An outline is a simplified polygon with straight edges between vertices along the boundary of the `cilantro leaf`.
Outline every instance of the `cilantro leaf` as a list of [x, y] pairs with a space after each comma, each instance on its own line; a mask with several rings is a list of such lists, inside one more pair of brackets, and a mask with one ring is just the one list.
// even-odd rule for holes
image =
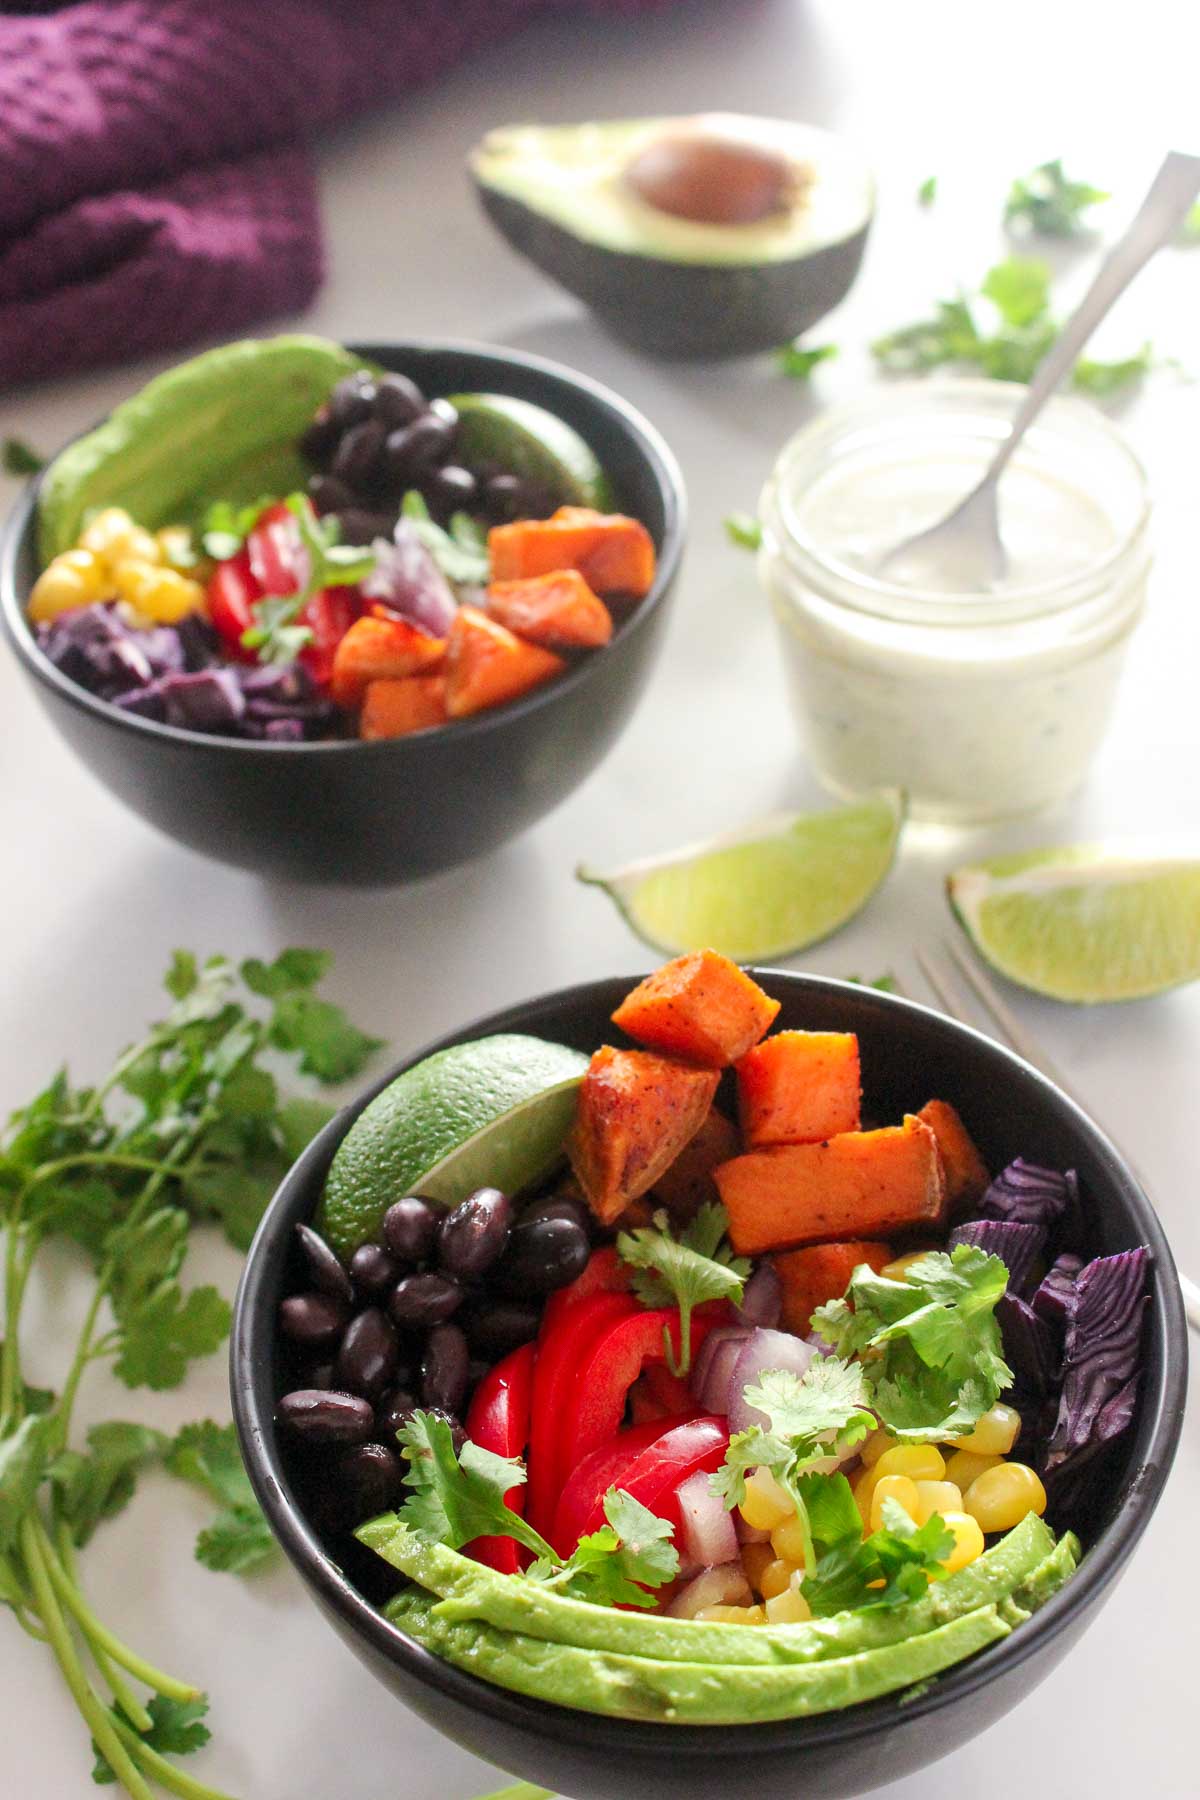
[[307, 991], [283, 994], [276, 1003], [271, 1025], [271, 1039], [275, 1046], [298, 1054], [300, 1070], [329, 1083], [345, 1080], [358, 1073], [381, 1046], [382, 1040], [367, 1035], [354, 1026], [340, 1007]]
[[206, 555], [217, 561], [227, 560], [238, 552], [263, 511], [277, 503], [277, 496], [265, 495], [253, 502], [239, 507], [227, 501], [219, 500], [212, 503], [205, 512], [201, 526], [201, 542]]
[[[138, 1734], [142, 1743], [164, 1755], [184, 1755], [199, 1749], [210, 1740], [211, 1732], [202, 1721], [208, 1710], [207, 1700], [202, 1696], [181, 1702], [156, 1693], [149, 1701], [147, 1710], [153, 1723], [150, 1731]], [[98, 1785], [115, 1784], [116, 1777], [108, 1763], [93, 1743], [96, 1759], [91, 1778]], [[113, 1710], [110, 1716], [124, 1726], [124, 1717]]]
[[195, 1288], [184, 1298], [178, 1282], [166, 1279], [122, 1321], [121, 1348], [113, 1370], [128, 1387], [143, 1385], [160, 1390], [177, 1386], [184, 1378], [189, 1360], [216, 1351], [229, 1333], [232, 1308], [213, 1285]]
[[923, 207], [930, 207], [934, 202], [937, 195], [938, 180], [937, 176], [932, 175], [923, 180], [917, 190], [917, 203]]
[[6, 436], [0, 446], [0, 464], [6, 474], [19, 477], [36, 474], [46, 466], [47, 459], [25, 441], [15, 436]]
[[637, 1296], [647, 1307], [658, 1308], [675, 1303], [680, 1313], [680, 1354], [677, 1362], [669, 1332], [664, 1328], [667, 1364], [673, 1374], [683, 1377], [690, 1367], [690, 1322], [693, 1308], [709, 1300], [724, 1299], [740, 1302], [750, 1266], [748, 1259], [735, 1257], [727, 1242], [728, 1216], [720, 1202], [705, 1203], [677, 1240], [672, 1236], [668, 1214], [661, 1209], [653, 1214], [653, 1225], [618, 1234], [617, 1247], [620, 1257], [638, 1271], [633, 1284]]
[[430, 553], [441, 572], [450, 583], [471, 585], [487, 583], [490, 572], [490, 560], [485, 539], [468, 515], [456, 513], [450, 523], [452, 528], [447, 532], [433, 520], [423, 495], [418, 490], [408, 490], [402, 500], [401, 517], [409, 522], [415, 535]]
[[1152, 345], [1148, 341], [1133, 355], [1122, 359], [1107, 361], [1083, 357], [1076, 362], [1072, 374], [1073, 385], [1078, 390], [1098, 398], [1104, 398], [1133, 383], [1140, 381], [1153, 365]]
[[900, 1281], [891, 1280], [862, 1265], [853, 1275], [845, 1298], [828, 1303], [814, 1313], [812, 1327], [842, 1355], [870, 1354], [871, 1403], [892, 1435], [926, 1441], [966, 1432], [1014, 1378], [1003, 1358], [1001, 1336], [994, 1309], [1007, 1287], [1007, 1270], [1002, 1261], [972, 1245], [958, 1245], [949, 1253], [931, 1252], [906, 1268]]
[[173, 952], [171, 963], [165, 976], [163, 984], [169, 994], [176, 1000], [182, 1000], [195, 989], [199, 978], [197, 960], [193, 952], [177, 949]]
[[55, 1488], [58, 1508], [78, 1548], [85, 1545], [99, 1523], [118, 1514], [132, 1497], [140, 1470], [162, 1459], [170, 1441], [161, 1432], [135, 1422], [111, 1421], [91, 1427], [86, 1435], [87, 1454], [65, 1449], [55, 1460], [48, 1471]]
[[1005, 204], [1004, 225], [1021, 224], [1044, 236], [1067, 237], [1076, 235], [1084, 228], [1083, 213], [1110, 198], [1109, 193], [1084, 182], [1072, 181], [1065, 173], [1061, 159], [1054, 159], [1038, 166], [1027, 176], [1014, 179]]
[[735, 512], [725, 517], [724, 524], [727, 535], [731, 542], [740, 548], [755, 551], [761, 547], [762, 539], [762, 524], [755, 515], [745, 512]]
[[993, 302], [1006, 325], [1019, 328], [1029, 325], [1045, 313], [1049, 304], [1051, 273], [1049, 265], [1041, 259], [1013, 256], [993, 266], [987, 273], [981, 285], [981, 293]]
[[371, 574], [376, 562], [373, 550], [341, 545], [339, 523], [334, 515], [318, 518], [307, 496], [298, 492], [289, 495], [284, 503], [293, 515], [305, 561], [305, 576], [295, 592], [285, 595], [266, 595], [250, 604], [254, 624], [242, 633], [241, 643], [256, 651], [260, 663], [276, 664], [290, 663], [314, 637], [310, 626], [298, 622], [310, 602], [318, 593], [332, 587], [356, 584]]
[[798, 339], [781, 348], [776, 355], [777, 364], [781, 372], [792, 379], [807, 380], [818, 365], [837, 356], [837, 346], [832, 344], [804, 347]]
[[402, 1453], [410, 1466], [407, 1478], [410, 1492], [398, 1516], [425, 1543], [447, 1545], [455, 1550], [480, 1535], [509, 1535], [539, 1556], [558, 1562], [552, 1547], [504, 1502], [507, 1491], [525, 1483], [526, 1474], [520, 1460], [500, 1457], [468, 1440], [456, 1457], [450, 1428], [446, 1421], [428, 1412], [416, 1411], [399, 1433]]
[[0, 1440], [0, 1556], [14, 1545], [24, 1516], [32, 1505], [50, 1460], [54, 1429], [52, 1414], [28, 1416], [7, 1436]]
[[220, 1509], [212, 1524], [198, 1533], [195, 1549], [196, 1560], [214, 1572], [246, 1573], [275, 1559], [277, 1546], [266, 1518], [256, 1503]]
[[815, 1571], [805, 1576], [802, 1591], [815, 1618], [830, 1616], [844, 1611], [904, 1605], [927, 1592], [929, 1578], [944, 1575], [944, 1561], [952, 1552], [954, 1540], [943, 1519], [936, 1513], [920, 1528], [894, 1500], [883, 1501], [883, 1528], [864, 1540], [849, 1533], [829, 1546], [818, 1558]]
[[273, 1558], [276, 1546], [243, 1464], [234, 1427], [206, 1420], [185, 1426], [167, 1448], [165, 1463], [169, 1473], [198, 1487], [218, 1503], [219, 1510], [211, 1524], [200, 1532], [195, 1547], [196, 1559], [212, 1570], [243, 1573]]
[[654, 1594], [647, 1591], [675, 1578], [679, 1570], [679, 1557], [672, 1541], [673, 1525], [655, 1515], [624, 1490], [609, 1488], [603, 1504], [607, 1525], [581, 1538], [570, 1558], [563, 1565], [546, 1558], [537, 1559], [528, 1572], [530, 1578], [567, 1596], [595, 1604], [644, 1608], [655, 1605]]
[[268, 964], [257, 958], [246, 959], [239, 967], [242, 979], [251, 991], [266, 998], [274, 999], [286, 994], [313, 989], [327, 974], [332, 958], [328, 952], [299, 948], [285, 949], [272, 963]]

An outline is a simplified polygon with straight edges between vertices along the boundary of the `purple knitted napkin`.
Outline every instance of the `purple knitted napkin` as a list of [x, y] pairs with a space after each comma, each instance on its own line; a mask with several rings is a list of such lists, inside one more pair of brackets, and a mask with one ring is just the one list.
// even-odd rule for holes
[[[89, 0], [48, 16], [0, 17], [0, 386], [219, 336], [262, 316], [299, 310], [322, 279], [322, 259], [313, 170], [303, 142], [315, 131], [352, 113], [415, 92], [470, 51], [505, 34], [554, 0]], [[592, 10], [633, 14], [651, 10], [661, 0], [587, 0]]]

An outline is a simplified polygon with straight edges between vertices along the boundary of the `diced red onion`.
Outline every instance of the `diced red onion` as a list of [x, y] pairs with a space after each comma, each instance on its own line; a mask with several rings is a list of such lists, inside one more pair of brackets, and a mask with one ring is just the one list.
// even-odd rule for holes
[[372, 544], [377, 559], [375, 567], [362, 583], [363, 596], [380, 601], [414, 625], [436, 637], [445, 637], [457, 611], [454, 595], [448, 583], [409, 520], [402, 518], [396, 524], [393, 542], [380, 538]]
[[724, 1414], [727, 1410], [734, 1368], [752, 1333], [751, 1328], [732, 1328], [731, 1333], [715, 1349], [706, 1376], [702, 1403], [709, 1413]]
[[685, 1566], [710, 1567], [734, 1561], [738, 1555], [738, 1542], [732, 1517], [721, 1499], [710, 1491], [708, 1472], [698, 1471], [687, 1478], [676, 1491], [681, 1523], [680, 1554]]
[[806, 1337], [804, 1341], [812, 1347], [815, 1352], [823, 1357], [828, 1357], [837, 1355], [836, 1347], [817, 1333], [811, 1331]]
[[733, 1325], [716, 1327], [708, 1333], [696, 1356], [692, 1369], [690, 1381], [693, 1394], [698, 1400], [702, 1400], [703, 1391], [715, 1352], [722, 1343], [730, 1340], [743, 1341], [749, 1333], [749, 1328]]
[[755, 1330], [742, 1348], [732, 1368], [725, 1407], [731, 1433], [743, 1431], [757, 1424], [769, 1430], [770, 1422], [767, 1416], [747, 1403], [744, 1393], [747, 1387], [757, 1386], [766, 1371], [785, 1370], [801, 1377], [806, 1373], [816, 1353], [811, 1345], [788, 1333], [761, 1328]]
[[740, 1320], [747, 1326], [773, 1328], [778, 1325], [782, 1307], [782, 1284], [775, 1268], [770, 1262], [763, 1262], [754, 1270], [745, 1283], [742, 1301], [734, 1310]]
[[720, 1566], [706, 1569], [686, 1585], [674, 1598], [666, 1609], [667, 1616], [687, 1619], [694, 1618], [699, 1611], [714, 1605], [748, 1605], [752, 1603], [752, 1594], [740, 1561], [732, 1561]]
[[736, 1535], [740, 1544], [763, 1543], [770, 1541], [770, 1531], [749, 1525], [742, 1516], [738, 1509], [731, 1516], [734, 1521]]

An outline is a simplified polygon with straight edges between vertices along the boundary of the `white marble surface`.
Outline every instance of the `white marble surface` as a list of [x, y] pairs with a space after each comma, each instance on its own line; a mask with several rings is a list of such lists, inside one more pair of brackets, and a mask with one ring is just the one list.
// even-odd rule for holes
[[[1130, 208], [1163, 148], [1194, 148], [1195, 60], [1181, 40], [1185, 9], [1151, 0], [1117, 18], [1083, 6], [771, 2], [691, 5], [636, 29], [579, 18], [539, 25], [412, 104], [348, 129], [321, 150], [331, 277], [306, 323], [339, 337], [454, 333], [555, 355], [628, 393], [664, 431], [685, 467], [693, 518], [690, 554], [661, 664], [637, 718], [610, 760], [553, 817], [493, 858], [411, 890], [362, 894], [272, 886], [202, 861], [159, 838], [100, 791], [53, 734], [8, 659], [0, 663], [0, 839], [3, 843], [0, 1105], [16, 1105], [65, 1057], [81, 1077], [100, 1068], [157, 1005], [157, 978], [174, 944], [245, 954], [297, 942], [333, 948], [337, 995], [402, 1053], [449, 1026], [544, 987], [648, 964], [601, 896], [573, 884], [575, 861], [625, 859], [818, 794], [795, 752], [768, 621], [747, 559], [724, 541], [722, 513], [751, 504], [777, 444], [810, 410], [870, 378], [865, 342], [984, 269], [997, 250], [999, 202], [1012, 175], [1061, 152], [1083, 177], [1112, 184]], [[498, 243], [470, 199], [462, 154], [486, 126], [514, 117], [570, 118], [708, 107], [775, 112], [847, 129], [861, 137], [882, 173], [882, 209], [860, 285], [825, 333], [843, 346], [808, 396], [763, 364], [689, 369], [650, 365], [604, 337], [586, 315]], [[284, 1568], [252, 1583], [207, 1573], [190, 1559], [201, 1504], [156, 1478], [86, 1554], [89, 1588], [134, 1644], [209, 1688], [215, 1741], [193, 1767], [246, 1800], [470, 1799], [500, 1781], [376, 1689], [318, 1618]], [[805, 960], [819, 971], [913, 974], [911, 947], [945, 929], [939, 877], [963, 855], [1035, 842], [1196, 829], [1198, 607], [1194, 547], [1200, 389], [1161, 374], [1127, 417], [1155, 481], [1162, 545], [1150, 613], [1137, 641], [1110, 738], [1087, 790], [1061, 815], [1005, 831], [908, 847], [888, 887], [850, 929]], [[1194, 1407], [1171, 1486], [1126, 1581], [1068, 1662], [1000, 1726], [941, 1764], [888, 1790], [898, 1800], [1135, 1793], [1175, 1800], [1194, 1793], [1195, 1511], [1200, 1455]], [[1200, 1058], [1200, 989], [1112, 1012], [1074, 1012], [1024, 998], [1017, 1006], [1146, 1172], [1182, 1262], [1200, 1272], [1195, 1072]], [[73, 1800], [90, 1794], [86, 1736], [48, 1658], [0, 1620], [1, 1788], [22, 1800]], [[1200, 251], [1165, 255], [1110, 324], [1109, 349], [1120, 354], [1151, 334], [1160, 350], [1200, 369]], [[50, 449], [133, 387], [143, 371], [123, 369], [6, 399], [1, 424]], [[26, 1352], [30, 1374], [53, 1380], [86, 1289], [65, 1258], [32, 1298]], [[136, 1401], [158, 1424], [227, 1409], [222, 1360], [214, 1357], [180, 1393]], [[234, 1287], [235, 1257], [215, 1244], [195, 1251], [195, 1270]], [[130, 1397], [95, 1382], [84, 1418], [130, 1411]], [[914, 190], [930, 172], [940, 175], [939, 204], [919, 214]], [[1083, 270], [1072, 252], [1064, 291]]]

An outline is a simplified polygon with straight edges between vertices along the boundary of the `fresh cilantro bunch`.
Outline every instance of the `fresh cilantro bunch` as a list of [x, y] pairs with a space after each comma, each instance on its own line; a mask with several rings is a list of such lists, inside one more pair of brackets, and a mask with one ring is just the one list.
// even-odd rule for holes
[[261, 664], [285, 664], [293, 662], [301, 650], [314, 640], [311, 627], [297, 623], [312, 598], [325, 589], [358, 584], [373, 571], [377, 557], [371, 548], [341, 544], [337, 516], [317, 517], [307, 496], [293, 492], [284, 502], [296, 519], [306, 562], [306, 577], [296, 593], [284, 596], [266, 595], [252, 603], [251, 610], [255, 623], [241, 634], [243, 647], [254, 650]]
[[418, 490], [408, 490], [402, 500], [401, 517], [409, 521], [420, 541], [430, 553], [441, 572], [450, 583], [471, 585], [484, 584], [489, 580], [490, 563], [486, 537], [474, 520], [466, 512], [458, 511], [450, 517], [448, 531], [433, 520], [423, 495]]
[[468, 1440], [456, 1456], [449, 1424], [429, 1412], [416, 1411], [400, 1433], [403, 1454], [409, 1463], [409, 1495], [398, 1515], [420, 1541], [458, 1549], [480, 1535], [512, 1537], [535, 1556], [527, 1577], [567, 1596], [600, 1605], [654, 1606], [652, 1590], [675, 1577], [680, 1560], [671, 1540], [673, 1528], [623, 1491], [610, 1488], [603, 1503], [607, 1524], [582, 1538], [572, 1555], [564, 1560], [531, 1525], [507, 1505], [504, 1495], [527, 1480], [520, 1460], [501, 1457]]
[[726, 1299], [739, 1303], [750, 1268], [749, 1259], [735, 1256], [727, 1240], [728, 1215], [719, 1201], [703, 1204], [677, 1240], [672, 1236], [668, 1214], [660, 1209], [653, 1214], [653, 1225], [618, 1234], [617, 1248], [622, 1259], [637, 1270], [632, 1288], [644, 1305], [656, 1309], [676, 1303], [680, 1314], [680, 1354], [676, 1360], [669, 1330], [663, 1327], [667, 1366], [675, 1376], [686, 1376], [690, 1367], [690, 1325], [693, 1308], [709, 1300]]
[[[954, 1538], [941, 1516], [935, 1513], [919, 1528], [895, 1500], [885, 1499], [882, 1506], [883, 1527], [863, 1540], [857, 1512], [851, 1496], [844, 1520], [854, 1513], [854, 1525], [837, 1537], [824, 1536], [815, 1571], [804, 1579], [803, 1592], [814, 1617], [830, 1616], [847, 1610], [904, 1605], [925, 1595], [930, 1579], [945, 1575], [944, 1563], [954, 1549]], [[831, 1479], [841, 1483], [849, 1497], [849, 1485], [842, 1476]], [[828, 1531], [836, 1522], [831, 1518], [823, 1524]]]
[[1087, 183], [1070, 180], [1065, 173], [1061, 158], [1038, 165], [1029, 175], [1014, 180], [1005, 204], [1003, 217], [1006, 226], [1020, 223], [1040, 235], [1064, 238], [1076, 236], [1085, 228], [1082, 216], [1086, 211], [1110, 198], [1110, 194]]
[[[215, 1568], [246, 1569], [265, 1554], [270, 1538], [238, 1461], [232, 1430], [207, 1423], [185, 1429], [173, 1440], [135, 1420], [95, 1424], [77, 1446], [70, 1429], [79, 1386], [90, 1366], [107, 1361], [125, 1386], [168, 1389], [181, 1383], [192, 1360], [217, 1350], [228, 1333], [231, 1308], [211, 1284], [187, 1288], [182, 1279], [191, 1225], [216, 1220], [236, 1247], [245, 1248], [266, 1202], [297, 1154], [331, 1110], [312, 1099], [284, 1099], [266, 1060], [289, 1056], [300, 1071], [330, 1082], [354, 1074], [378, 1045], [316, 991], [330, 960], [320, 952], [290, 949], [271, 963], [176, 955], [166, 978], [171, 1007], [94, 1087], [74, 1087], [65, 1070], [11, 1119], [0, 1137], [0, 1218], [5, 1226], [3, 1336], [0, 1352], [0, 1599], [32, 1637], [49, 1645], [96, 1743], [98, 1780], [118, 1780], [133, 1800], [150, 1800], [150, 1781], [198, 1800], [216, 1800], [206, 1786], [176, 1774], [163, 1753], [195, 1748], [206, 1736], [203, 1695], [137, 1656], [96, 1617], [83, 1596], [76, 1559], [99, 1525], [127, 1505], [142, 1470], [158, 1464], [208, 1490], [222, 1508], [196, 1547], [200, 1560]], [[95, 1272], [92, 1296], [60, 1395], [29, 1384], [21, 1367], [21, 1311], [42, 1250], [57, 1240], [84, 1254]]]
[[863, 1356], [869, 1381], [869, 1403], [891, 1434], [904, 1440], [935, 1441], [968, 1432], [1014, 1378], [1003, 1358], [1001, 1332], [993, 1310], [1007, 1287], [1007, 1269], [1002, 1260], [972, 1245], [957, 1245], [951, 1252], [931, 1252], [906, 1268], [901, 1280], [891, 1280], [862, 1264], [854, 1273], [844, 1298], [831, 1301], [813, 1313], [812, 1328], [843, 1356]]
[[845, 1478], [829, 1475], [828, 1462], [856, 1446], [877, 1424], [869, 1409], [865, 1375], [860, 1363], [816, 1356], [802, 1378], [783, 1370], [767, 1371], [758, 1386], [747, 1388], [745, 1398], [752, 1407], [766, 1415], [768, 1426], [755, 1426], [732, 1436], [724, 1463], [710, 1478], [710, 1489], [732, 1510], [744, 1501], [746, 1472], [759, 1467], [768, 1469], [794, 1504], [803, 1539], [805, 1568], [810, 1577], [817, 1569], [816, 1543], [832, 1542], [851, 1531], [860, 1535], [860, 1519]]

